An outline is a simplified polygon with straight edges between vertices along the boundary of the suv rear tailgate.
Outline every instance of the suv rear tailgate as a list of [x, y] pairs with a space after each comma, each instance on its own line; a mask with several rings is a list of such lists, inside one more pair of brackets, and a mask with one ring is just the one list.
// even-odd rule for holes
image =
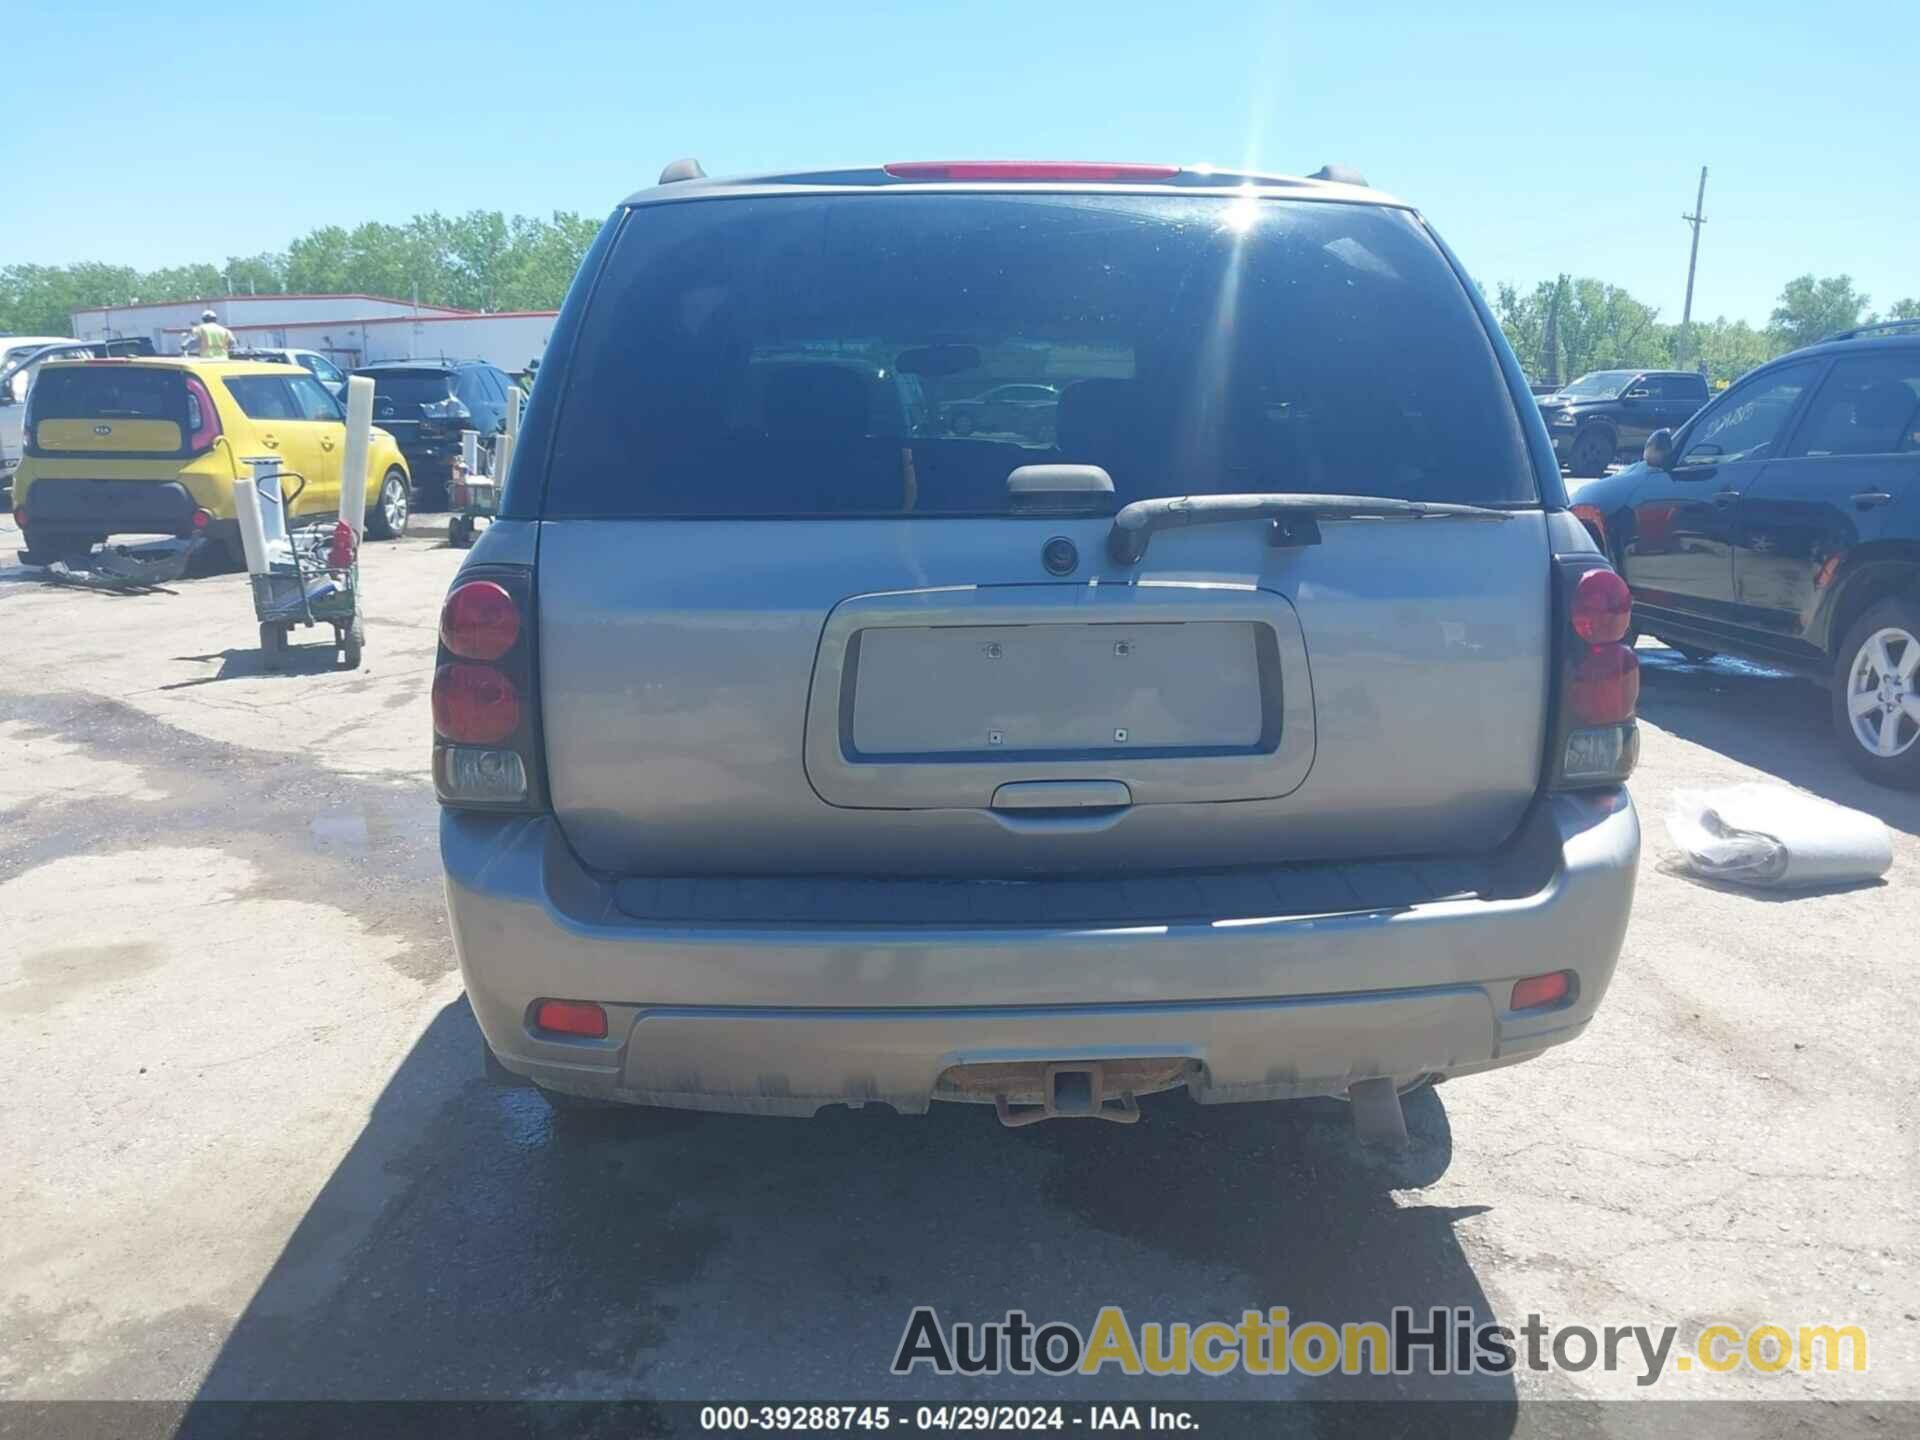
[[[1084, 555], [1102, 555], [1106, 520], [1013, 519], [821, 524], [730, 522], [560, 522], [543, 525], [538, 568], [543, 721], [553, 802], [569, 838], [591, 866], [622, 873], [818, 872], [999, 874], [1485, 851], [1517, 825], [1538, 783], [1547, 690], [1547, 545], [1542, 515], [1523, 511], [1500, 523], [1328, 523], [1322, 546], [1271, 550], [1256, 526], [1230, 526], [1161, 537], [1138, 583], [1048, 583], [1038, 558], [1047, 539], [1066, 534]], [[1096, 687], [1015, 682], [992, 694], [968, 687], [1028, 649], [1065, 663], [1073, 649], [1128, 676]], [[1132, 803], [1030, 812], [991, 808], [1002, 785], [1049, 781], [1119, 781]], [[1227, 672], [1211, 679], [1190, 664], [1191, 630], [1223, 629], [1198, 648]], [[872, 663], [887, 703], [865, 720], [860, 675]]]
[[[1514, 393], [1461, 278], [1417, 217], [1397, 207], [1293, 197], [907, 188], [661, 200], [616, 217], [564, 318], [509, 482], [508, 513], [541, 519], [536, 569], [540, 701], [551, 802], [579, 857], [604, 872], [679, 876], [823, 873], [1008, 877], [1487, 852], [1512, 833], [1539, 785], [1552, 657], [1546, 523]], [[1322, 518], [1316, 540], [1237, 510], [1229, 520], [1159, 533], [1142, 559], [1108, 550], [1114, 511], [1138, 499], [1342, 494], [1477, 508], [1475, 518]], [[981, 434], [965, 402], [1004, 384], [1057, 396], [1047, 423]], [[928, 402], [913, 417], [885, 400], [904, 375]], [[1075, 489], [1033, 492], [1037, 467]]]

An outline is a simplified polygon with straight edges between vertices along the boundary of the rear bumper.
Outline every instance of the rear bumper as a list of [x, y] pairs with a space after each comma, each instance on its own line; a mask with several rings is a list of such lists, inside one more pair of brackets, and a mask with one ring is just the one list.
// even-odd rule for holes
[[402, 456], [416, 480], [431, 479], [437, 482], [444, 482], [447, 473], [461, 454], [461, 447], [457, 438], [452, 440], [408, 441], [398, 445]]
[[[1463, 1073], [1520, 1060], [1579, 1035], [1605, 994], [1625, 931], [1639, 852], [1638, 822], [1624, 792], [1552, 798], [1526, 831], [1527, 845], [1559, 847], [1539, 889], [1523, 895], [1221, 921], [1029, 924], [1000, 926], [633, 920], [616, 907], [614, 884], [581, 868], [550, 817], [514, 818], [443, 812], [441, 834], [450, 916], [471, 1004], [489, 1045], [508, 1070], [553, 1089], [610, 1099], [702, 1109], [804, 1115], [830, 1103], [880, 1101], [912, 1114], [952, 1091], [941, 1076], [959, 1064], [1184, 1058], [1191, 1092], [1205, 1103], [1342, 1093], [1358, 1079]], [[609, 1013], [609, 1037], [595, 1042], [536, 1033], [529, 1018], [541, 998], [598, 1001]], [[1514, 979], [1563, 968], [1577, 977], [1570, 1001], [1554, 1010], [1513, 1012], [1506, 1005]]]
[[31, 525], [37, 535], [128, 534], [157, 534], [185, 536], [193, 532], [192, 518], [198, 504], [183, 482], [173, 481], [42, 478], [33, 483], [26, 501]]

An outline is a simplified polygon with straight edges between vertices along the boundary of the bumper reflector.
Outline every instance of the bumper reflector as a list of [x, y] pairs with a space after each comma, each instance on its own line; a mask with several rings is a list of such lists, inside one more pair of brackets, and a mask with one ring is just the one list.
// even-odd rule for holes
[[535, 1024], [541, 1030], [593, 1039], [602, 1039], [607, 1035], [608, 1025], [606, 1013], [599, 1004], [556, 1000], [542, 1000], [536, 1007]]
[[1572, 974], [1566, 970], [1526, 978], [1514, 983], [1509, 1008], [1515, 1011], [1540, 1008], [1558, 1004], [1566, 1000], [1572, 992]]

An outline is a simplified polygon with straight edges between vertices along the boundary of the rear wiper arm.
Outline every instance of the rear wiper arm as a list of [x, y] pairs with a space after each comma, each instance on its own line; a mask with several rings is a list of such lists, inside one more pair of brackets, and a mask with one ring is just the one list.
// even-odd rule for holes
[[1258, 519], [1273, 520], [1268, 542], [1277, 548], [1321, 544], [1318, 521], [1359, 519], [1414, 520], [1437, 518], [1504, 520], [1512, 517], [1510, 511], [1462, 503], [1406, 500], [1391, 497], [1333, 494], [1251, 493], [1168, 497], [1130, 502], [1115, 515], [1108, 539], [1109, 554], [1116, 564], [1135, 565], [1145, 556], [1152, 534], [1159, 530]]

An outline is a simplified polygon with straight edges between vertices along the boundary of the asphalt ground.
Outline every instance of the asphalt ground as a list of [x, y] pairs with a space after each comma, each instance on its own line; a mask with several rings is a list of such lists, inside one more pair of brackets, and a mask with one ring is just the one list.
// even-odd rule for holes
[[[1536, 1062], [1438, 1087], [1409, 1102], [1412, 1150], [1392, 1158], [1359, 1149], [1337, 1104], [1203, 1107], [1160, 1096], [1137, 1127], [1063, 1122], [1010, 1133], [983, 1107], [936, 1106], [926, 1118], [831, 1110], [810, 1121], [641, 1113], [559, 1124], [536, 1093], [488, 1086], [444, 918], [425, 756], [436, 605], [461, 556], [431, 534], [367, 549], [367, 660], [345, 673], [317, 646], [278, 675], [262, 668], [243, 575], [210, 575], [139, 597], [59, 589], [0, 565], [0, 1193], [0, 1397], [17, 1400], [394, 1398], [1119, 1399], [1467, 1396], [1495, 1403], [1499, 1429], [1584, 1426], [1533, 1401], [1591, 1397], [1839, 1401], [1783, 1411], [1782, 1434], [1904, 1424], [1888, 1401], [1920, 1398], [1914, 1075], [1920, 799], [1858, 780], [1833, 745], [1823, 694], [1804, 682], [1722, 660], [1698, 666], [1644, 642], [1643, 759], [1631, 786], [1646, 833], [1636, 907], [1615, 984], [1588, 1035]], [[912, 1306], [955, 1319], [995, 1319], [1011, 1308], [1085, 1325], [1108, 1303], [1138, 1319], [1203, 1320], [1286, 1304], [1295, 1321], [1381, 1318], [1395, 1305], [1464, 1307], [1479, 1321], [1680, 1326], [1680, 1350], [1708, 1323], [1858, 1323], [1871, 1338], [1867, 1373], [1667, 1373], [1646, 1387], [1640, 1365], [1461, 1376], [894, 1377], [887, 1371]], [[1676, 788], [1771, 778], [1877, 814], [1894, 830], [1897, 860], [1884, 884], [1785, 900], [1701, 883], [1681, 873], [1660, 821]], [[11, 563], [18, 536], [0, 520], [0, 555]]]

